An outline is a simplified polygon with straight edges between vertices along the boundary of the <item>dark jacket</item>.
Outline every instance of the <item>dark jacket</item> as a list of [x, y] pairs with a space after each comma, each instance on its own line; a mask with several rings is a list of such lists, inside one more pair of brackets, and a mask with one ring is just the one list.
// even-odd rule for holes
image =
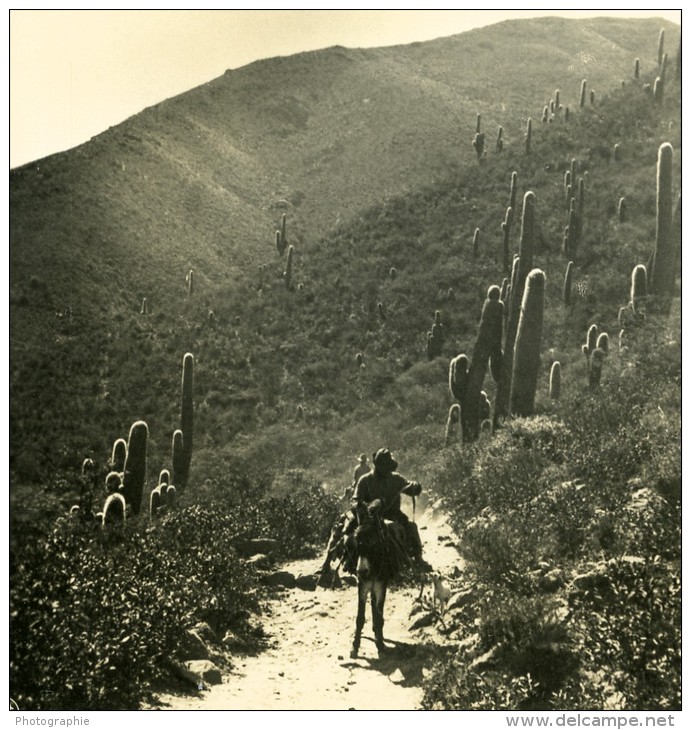
[[364, 506], [377, 499], [382, 501], [382, 518], [397, 521], [405, 517], [401, 511], [401, 493], [410, 496], [418, 496], [422, 490], [418, 483], [409, 481], [399, 474], [395, 472], [385, 476], [373, 471], [359, 478], [353, 497], [353, 504], [356, 508]]

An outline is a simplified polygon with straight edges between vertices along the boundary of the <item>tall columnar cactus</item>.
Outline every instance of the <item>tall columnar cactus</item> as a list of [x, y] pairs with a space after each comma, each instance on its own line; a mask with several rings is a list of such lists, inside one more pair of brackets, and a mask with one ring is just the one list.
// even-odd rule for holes
[[105, 489], [107, 495], [112, 493], [121, 491], [122, 485], [123, 472], [110, 471], [107, 475], [105, 479]]
[[284, 281], [287, 289], [290, 290], [292, 289], [292, 269], [294, 252], [294, 248], [291, 244], [288, 248], [286, 260], [286, 268], [283, 274]]
[[593, 106], [595, 105], [595, 94], [594, 90], [591, 89], [590, 92], [590, 105]]
[[655, 248], [652, 269], [650, 273], [650, 290], [652, 294], [659, 296], [670, 296], [674, 294], [675, 280], [675, 267], [676, 261], [675, 238], [673, 230], [673, 198], [672, 189], [673, 149], [671, 144], [663, 143], [660, 147], [658, 153], [657, 176], [657, 200]]
[[619, 162], [621, 159], [621, 147], [620, 143], [615, 143], [614, 147], [613, 148], [613, 158], [615, 162]]
[[560, 91], [558, 88], [556, 91], [555, 89], [554, 101], [555, 113], [559, 113], [560, 109], [561, 109], [560, 98]]
[[516, 206], [517, 197], [518, 175], [517, 171], [513, 171], [511, 177], [510, 192], [509, 205], [512, 211], [512, 223], [517, 209]]
[[567, 106], [564, 111], [564, 121], [567, 122], [569, 121], [569, 107]]
[[142, 302], [140, 310], [140, 314], [145, 315], [149, 313], [148, 306], [147, 298], [145, 296], [142, 300]]
[[286, 249], [288, 245], [286, 231], [286, 214], [283, 214], [281, 220], [280, 237], [281, 235], [281, 256]]
[[102, 526], [103, 528], [121, 525], [126, 521], [126, 501], [120, 493], [112, 493], [105, 500], [102, 516]]
[[662, 63], [660, 69], [660, 78], [663, 85], [666, 83], [666, 75], [668, 64], [668, 57], [666, 53], [663, 56]]
[[512, 272], [511, 289], [507, 319], [502, 372], [498, 385], [495, 401], [494, 418], [495, 426], [499, 418], [507, 416], [511, 389], [511, 383], [513, 371], [514, 350], [525, 284], [528, 274], [533, 269], [533, 253], [535, 237], [534, 231], [535, 219], [535, 197], [533, 191], [527, 191], [524, 196], [521, 234], [518, 257], [514, 262], [514, 268]]
[[460, 403], [465, 396], [468, 383], [468, 359], [465, 354], [461, 354], [451, 360], [449, 367], [449, 389], [453, 398]]
[[630, 305], [635, 315], [640, 315], [644, 313], [644, 307], [647, 294], [647, 273], [644, 265], [638, 264], [632, 269], [630, 296]]
[[182, 480], [174, 486], [179, 488], [183, 488], [187, 486], [192, 455], [193, 443], [194, 410], [193, 405], [194, 377], [194, 356], [190, 353], [186, 353], [183, 358], [182, 379], [181, 427], [183, 438], [183, 465]]
[[570, 307], [572, 302], [572, 285], [574, 264], [573, 261], [569, 261], [566, 268], [563, 289], [563, 302], [565, 307]]
[[664, 85], [660, 77], [657, 77], [655, 80], [653, 90], [653, 98], [656, 104], [660, 104], [663, 102], [664, 94]]
[[472, 143], [477, 155], [478, 160], [482, 159], [484, 154], [485, 140], [485, 133], [476, 133]]
[[620, 223], [626, 222], [627, 215], [626, 214], [626, 200], [624, 197], [620, 197], [618, 204], [618, 219]]
[[564, 175], [564, 190], [568, 195], [567, 200], [570, 199], [571, 179], [571, 174], [570, 170], [567, 170]]
[[596, 343], [596, 349], [602, 350], [605, 354], [609, 352], [609, 335], [605, 332], [601, 332], [598, 336]]
[[156, 519], [157, 514], [161, 508], [163, 503], [162, 498], [162, 494], [160, 486], [156, 486], [150, 493], [149, 504], [149, 519], [152, 520]]
[[186, 277], [186, 280], [188, 288], [187, 294], [189, 299], [193, 295], [194, 291], [194, 270], [190, 269]]
[[130, 428], [127, 450], [127, 457], [125, 465], [123, 487], [122, 492], [126, 502], [130, 507], [134, 516], [140, 513], [146, 475], [146, 465], [148, 434], [147, 424], [143, 421], [137, 421]]
[[443, 325], [441, 321], [441, 313], [438, 309], [435, 313], [434, 323], [431, 329], [427, 334], [427, 354], [429, 359], [432, 360], [441, 355], [444, 338]]
[[159, 476], [158, 485], [166, 485], [170, 484], [170, 472], [166, 469], [161, 469]]
[[661, 66], [663, 62], [664, 52], [664, 48], [665, 32], [663, 28], [660, 31], [658, 42], [658, 66]]
[[482, 311], [477, 338], [468, 372], [467, 385], [461, 401], [461, 415], [463, 423], [464, 437], [471, 441], [477, 439], [481, 420], [482, 385], [489, 365], [494, 382], [500, 381], [503, 364], [502, 339], [504, 315], [504, 306], [500, 299], [500, 288], [495, 285], [489, 287]]
[[476, 117], [476, 132], [477, 134], [481, 133], [481, 114], [477, 112]]
[[527, 417], [533, 414], [535, 395], [538, 380], [544, 311], [545, 273], [539, 269], [533, 269], [527, 277], [516, 338], [513, 365], [513, 372], [511, 381], [510, 412], [517, 416]]
[[559, 400], [561, 392], [561, 367], [559, 361], [554, 361], [550, 370], [549, 389], [549, 397], [553, 400]]
[[391, 267], [389, 271], [389, 277], [392, 281], [396, 279], [397, 275], [397, 271], [395, 267]]
[[549, 116], [549, 110], [548, 106], [543, 107], [542, 124], [546, 124], [548, 120]]
[[505, 214], [505, 218], [501, 225], [501, 229], [503, 233], [503, 270], [505, 274], [509, 274], [510, 246], [510, 233], [513, 216], [513, 208], [508, 207]]
[[597, 344], [598, 328], [596, 324], [592, 324], [588, 330], [586, 341], [582, 346], [582, 351], [589, 363], [592, 354], [596, 348]]
[[576, 184], [577, 162], [576, 158], [572, 158], [570, 164], [569, 170], [570, 174], [570, 183], [574, 189]]
[[487, 395], [486, 391], [482, 390], [480, 394], [479, 407], [479, 421], [481, 425], [486, 421], [490, 421], [491, 426], [491, 403]]
[[185, 465], [183, 443], [183, 433], [180, 429], [174, 431], [172, 442], [172, 463], [173, 467], [172, 480], [172, 484], [182, 484]]
[[583, 79], [581, 85], [580, 97], [580, 101], [579, 104], [581, 108], [584, 108], [586, 99], [586, 79]]
[[284, 252], [284, 248], [280, 230], [276, 230], [275, 235], [275, 245], [278, 253], [282, 256]]
[[564, 249], [564, 254], [572, 260], [576, 259], [579, 241], [579, 232], [580, 228], [578, 215], [576, 209], [576, 202], [574, 198], [571, 198], [571, 203], [569, 211], [568, 223], [565, 230]]
[[449, 409], [446, 426], [445, 437], [445, 446], [447, 446], [454, 442], [462, 443], [461, 414], [461, 409], [459, 404], [452, 404]]
[[114, 441], [109, 467], [111, 471], [119, 472], [123, 472], [124, 470], [127, 453], [127, 442], [121, 438]]
[[476, 228], [474, 232], [472, 245], [473, 257], [476, 258], [479, 253], [479, 246], [480, 228]]
[[500, 299], [504, 304], [506, 310], [507, 295], [508, 297], [509, 280], [506, 276], [502, 281], [501, 289], [500, 294]]
[[679, 265], [681, 257], [682, 231], [682, 208], [681, 193], [679, 193], [676, 202], [673, 213], [672, 232], [675, 255], [675, 272]]
[[640, 75], [640, 62], [639, 58], [635, 58], [634, 69], [634, 77], [635, 79], [639, 79]]
[[590, 357], [589, 361], [588, 376], [590, 390], [596, 390], [600, 385], [603, 366], [606, 354], [602, 349], [595, 348]]
[[565, 201], [568, 209], [570, 205], [573, 198], [573, 188], [571, 184], [570, 184], [566, 186], [565, 197]]
[[500, 153], [503, 149], [503, 127], [499, 125], [498, 129], [496, 145], [496, 151]]
[[526, 126], [525, 140], [525, 144], [526, 154], [530, 154], [531, 150], [532, 128], [532, 119], [528, 118]]

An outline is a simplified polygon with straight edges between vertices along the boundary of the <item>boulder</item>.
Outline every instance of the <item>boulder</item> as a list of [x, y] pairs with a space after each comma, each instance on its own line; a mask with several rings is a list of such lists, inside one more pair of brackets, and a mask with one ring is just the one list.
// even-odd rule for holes
[[200, 682], [206, 685], [222, 684], [222, 676], [221, 672], [215, 664], [208, 660], [194, 660], [185, 663], [185, 668], [194, 675], [199, 677]]
[[277, 540], [269, 538], [257, 538], [239, 541], [234, 545], [241, 557], [248, 558], [258, 554], [271, 555], [278, 550], [279, 544]]
[[560, 569], [556, 568], [541, 576], [539, 583], [541, 588], [546, 592], [550, 593], [555, 592], [565, 585], [565, 581], [563, 572]]
[[462, 608], [472, 602], [474, 595], [474, 591], [470, 588], [468, 588], [463, 590], [453, 593], [446, 605], [446, 611]]
[[329, 572], [320, 574], [317, 581], [317, 586], [327, 589], [336, 589], [341, 588], [342, 582], [338, 571], [331, 571]]
[[246, 564], [254, 567], [261, 570], [265, 570], [270, 569], [271, 565], [271, 559], [269, 555], [258, 553], [246, 559]]
[[178, 647], [178, 655], [186, 660], [207, 660], [209, 657], [209, 651], [204, 641], [196, 629], [190, 629], [184, 633], [183, 638]]
[[302, 590], [311, 591], [315, 591], [317, 586], [318, 580], [318, 576], [311, 574], [302, 574], [297, 577], [295, 583], [296, 588]]
[[246, 653], [250, 647], [249, 642], [232, 630], [228, 630], [224, 636], [222, 643], [225, 649], [232, 654], [239, 654]]
[[278, 570], [262, 577], [262, 583], [270, 587], [277, 587], [294, 588], [296, 583], [296, 579], [294, 574], [288, 571], [282, 570]]
[[209, 625], [207, 622], [200, 622], [195, 625], [193, 629], [206, 645], [218, 643], [218, 638], [216, 634]]

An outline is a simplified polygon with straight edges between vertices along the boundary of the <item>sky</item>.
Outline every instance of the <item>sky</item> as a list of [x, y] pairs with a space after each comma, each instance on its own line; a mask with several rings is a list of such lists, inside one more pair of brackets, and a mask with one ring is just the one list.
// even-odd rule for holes
[[599, 14], [665, 18], [681, 24], [681, 12], [677, 10], [424, 10], [89, 10], [11, 10], [9, 15], [10, 61], [10, 168], [75, 146], [149, 106], [190, 89], [255, 60], [337, 45], [352, 47], [388, 46], [446, 36], [509, 19], [551, 15], [585, 17]]

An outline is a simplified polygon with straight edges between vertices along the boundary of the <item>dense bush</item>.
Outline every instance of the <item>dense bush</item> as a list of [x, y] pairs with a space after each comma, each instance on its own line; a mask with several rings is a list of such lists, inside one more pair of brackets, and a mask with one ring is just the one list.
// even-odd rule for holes
[[105, 533], [96, 525], [84, 525], [75, 519], [60, 519], [49, 537], [24, 550], [21, 561], [12, 568], [10, 592], [10, 694], [23, 709], [109, 709], [137, 708], [151, 681], [165, 671], [167, 659], [174, 657], [185, 630], [201, 620], [207, 621], [218, 631], [231, 624], [243, 611], [256, 606], [251, 575], [237, 558], [231, 545], [237, 533], [235, 521], [218, 511], [192, 507], [165, 515], [153, 529], [130, 524]]
[[[675, 320], [663, 327], [651, 323], [640, 332], [641, 348], [628, 353], [636, 367], [618, 368], [598, 392], [572, 388], [560, 402], [555, 416], [508, 422], [492, 441], [446, 451], [436, 463], [435, 487], [442, 496], [461, 535], [461, 550], [479, 597], [463, 617], [462, 645], [474, 647], [474, 653], [445, 659], [426, 684], [424, 706], [451, 709], [678, 709], [680, 705], [680, 665], [681, 451], [676, 348], [653, 346], [650, 341], [675, 342]], [[485, 652], [490, 658], [479, 667], [472, 663]], [[613, 354], [605, 366], [616, 367], [618, 354]]]

